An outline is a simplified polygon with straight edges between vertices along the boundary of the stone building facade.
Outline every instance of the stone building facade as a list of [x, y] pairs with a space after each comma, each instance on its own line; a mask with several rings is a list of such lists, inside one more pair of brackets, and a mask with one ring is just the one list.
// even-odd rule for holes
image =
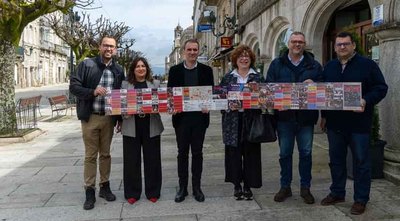
[[174, 37], [172, 50], [170, 54], [165, 58], [165, 73], [168, 74], [169, 70], [169, 68], [183, 61], [184, 58], [182, 56], [183, 45], [186, 40], [193, 38], [193, 26], [189, 26], [188, 28], [184, 29], [178, 24], [176, 28], [174, 30]]
[[46, 19], [42, 17], [28, 24], [28, 26], [23, 31], [19, 46], [17, 49], [17, 60], [15, 66], [14, 77], [17, 88], [35, 87], [63, 83], [68, 81], [67, 73], [69, 70], [69, 46], [64, 43], [59, 37], [54, 34], [53, 30], [45, 25]]
[[[361, 44], [368, 56], [378, 62], [389, 86], [388, 96], [379, 104], [380, 114], [382, 139], [387, 141], [385, 152], [384, 174], [386, 178], [400, 183], [400, 140], [396, 139], [400, 134], [400, 107], [399, 103], [400, 91], [400, 62], [396, 62], [400, 56], [400, 1], [396, 0], [269, 0], [194, 0], [194, 28], [195, 36], [205, 43], [216, 49], [209, 60], [209, 64], [227, 64], [229, 60], [225, 49], [218, 48], [219, 36], [210, 38], [210, 33], [202, 33], [196, 32], [196, 26], [208, 22], [204, 17], [204, 12], [211, 7], [215, 7], [218, 15], [216, 23], [220, 22], [224, 14], [235, 15], [238, 20], [233, 32], [240, 36], [240, 43], [249, 45], [257, 56], [256, 68], [265, 75], [272, 60], [278, 56], [280, 48], [284, 45], [288, 35], [293, 31], [300, 31], [305, 33], [308, 51], [312, 52], [317, 60], [324, 64], [335, 56], [333, 45], [335, 34], [344, 29], [350, 29], [361, 36]], [[221, 71], [226, 72], [229, 66], [219, 65], [214, 69], [221, 70], [213, 73], [216, 74], [216, 83], [221, 76]], [[376, 12], [382, 19], [379, 26], [373, 25]], [[232, 32], [227, 32], [222, 36], [235, 36]]]

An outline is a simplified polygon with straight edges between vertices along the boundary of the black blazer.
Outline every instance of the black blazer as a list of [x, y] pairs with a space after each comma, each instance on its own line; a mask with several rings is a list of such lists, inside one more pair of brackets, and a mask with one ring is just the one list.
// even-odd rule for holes
[[[170, 68], [167, 87], [183, 87], [185, 86], [184, 82], [185, 82], [184, 76], [185, 78], [184, 72], [185, 74], [185, 68], [183, 63], [180, 63]], [[198, 62], [197, 67], [198, 79], [199, 83], [198, 86], [214, 86], [213, 73], [212, 69], [208, 66]], [[172, 119], [173, 127], [175, 128], [180, 125], [181, 121], [182, 115], [186, 113], [178, 113], [174, 115], [173, 114]], [[206, 127], [210, 126], [209, 125], [209, 114], [204, 114], [200, 112], [202, 118], [203, 116], [203, 122]]]

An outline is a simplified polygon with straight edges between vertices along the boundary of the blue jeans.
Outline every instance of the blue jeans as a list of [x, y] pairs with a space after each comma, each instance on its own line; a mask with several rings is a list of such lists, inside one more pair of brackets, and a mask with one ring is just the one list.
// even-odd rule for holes
[[344, 198], [346, 193], [345, 188], [347, 176], [346, 163], [347, 150], [348, 146], [352, 152], [353, 160], [354, 190], [354, 195], [353, 197], [354, 201], [366, 204], [369, 200], [369, 196], [371, 183], [371, 177], [369, 149], [369, 140], [370, 136], [369, 133], [348, 133], [328, 129], [329, 154], [330, 158], [330, 166], [332, 181], [332, 183], [330, 187], [331, 195]]
[[300, 176], [301, 177], [300, 181], [301, 187], [306, 188], [310, 188], [311, 184], [312, 152], [313, 134], [314, 126], [301, 126], [295, 122], [278, 122], [277, 128], [279, 144], [280, 148], [280, 158], [279, 160], [281, 168], [281, 175], [280, 184], [282, 188], [290, 187], [292, 179], [292, 166], [293, 162], [292, 158], [295, 139], [298, 147], [299, 155], [299, 163], [298, 167]]

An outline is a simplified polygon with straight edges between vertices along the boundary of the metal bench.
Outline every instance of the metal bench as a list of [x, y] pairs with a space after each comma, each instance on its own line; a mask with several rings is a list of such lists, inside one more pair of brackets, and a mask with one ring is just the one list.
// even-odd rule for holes
[[71, 111], [71, 115], [72, 117], [72, 113], [74, 106], [75, 108], [75, 104], [73, 104], [69, 103], [69, 101], [66, 95], [57, 95], [59, 96], [48, 97], [52, 113], [52, 117], [53, 117], [53, 113], [56, 112], [58, 117], [64, 110], [65, 112], [64, 116], [65, 115], [66, 115], [69, 108]]
[[37, 117], [36, 112], [37, 110], [41, 117], [42, 115], [40, 111], [40, 101], [42, 96], [40, 95], [38, 96], [23, 98], [18, 99], [16, 106], [17, 121], [18, 128], [35, 128], [37, 125]]

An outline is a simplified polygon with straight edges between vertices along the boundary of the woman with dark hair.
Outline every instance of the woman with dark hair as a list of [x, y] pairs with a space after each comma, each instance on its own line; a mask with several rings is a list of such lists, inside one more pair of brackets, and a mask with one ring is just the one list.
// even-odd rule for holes
[[[141, 151], [143, 146], [144, 177], [145, 179], [145, 194], [148, 199], [154, 203], [159, 200], [162, 180], [161, 164], [160, 141], [160, 135], [164, 129], [159, 113], [155, 114], [146, 114], [124, 115], [121, 130], [123, 137], [123, 169], [124, 191], [124, 195], [128, 202], [132, 204], [139, 200], [141, 195], [142, 189], [141, 160]], [[127, 77], [127, 81], [122, 82], [122, 89], [156, 88], [159, 87], [159, 82], [152, 79], [151, 70], [145, 58], [141, 57], [137, 57], [132, 62]]]
[[[248, 200], [252, 200], [253, 194], [250, 188], [259, 188], [262, 186], [261, 169], [261, 143], [252, 143], [248, 141], [242, 136], [243, 132], [243, 121], [247, 114], [261, 114], [260, 110], [243, 110], [231, 105], [228, 110], [223, 111], [222, 121], [223, 141], [225, 145], [225, 182], [230, 182], [234, 184], [234, 197], [238, 200], [245, 198]], [[245, 45], [240, 45], [232, 52], [231, 59], [232, 65], [234, 69], [232, 72], [226, 74], [221, 81], [220, 86], [228, 86], [231, 84], [255, 82], [259, 83], [263, 81], [261, 75], [254, 70], [255, 56], [251, 49]]]

